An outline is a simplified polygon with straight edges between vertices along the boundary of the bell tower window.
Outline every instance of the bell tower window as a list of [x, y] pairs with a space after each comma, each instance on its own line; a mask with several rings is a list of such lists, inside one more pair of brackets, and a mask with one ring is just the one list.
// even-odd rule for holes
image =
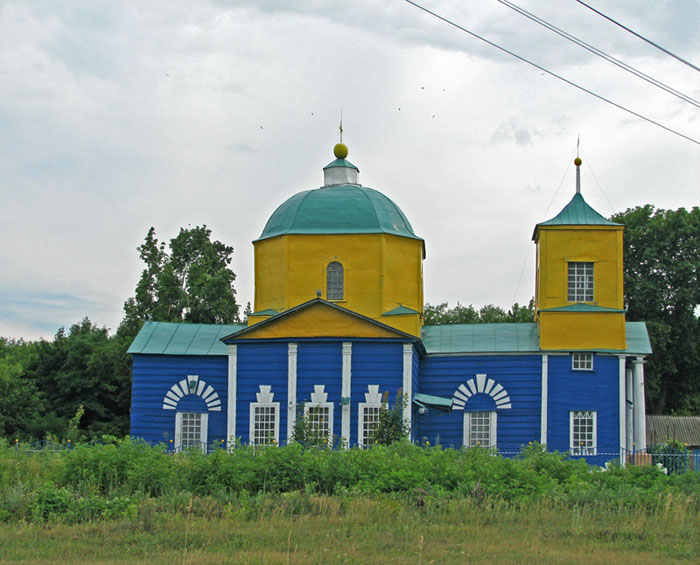
[[326, 300], [343, 300], [344, 284], [344, 272], [342, 264], [336, 261], [334, 261], [328, 264], [326, 272]]
[[568, 262], [568, 293], [567, 300], [570, 302], [593, 302], [594, 278], [594, 266], [593, 262]]

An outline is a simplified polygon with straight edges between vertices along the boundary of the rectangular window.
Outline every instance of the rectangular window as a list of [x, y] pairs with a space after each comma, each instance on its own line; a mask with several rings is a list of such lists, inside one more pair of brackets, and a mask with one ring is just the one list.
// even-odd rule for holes
[[576, 353], [572, 353], [572, 370], [593, 370], [593, 353]]
[[324, 403], [316, 405], [309, 405], [305, 406], [305, 417], [309, 426], [309, 430], [314, 438], [327, 438], [329, 442], [332, 440], [332, 404], [328, 403]]
[[572, 455], [596, 455], [597, 451], [597, 438], [596, 419], [597, 413], [594, 411], [572, 411], [570, 414], [570, 449]]
[[568, 262], [568, 296], [567, 300], [570, 302], [593, 302], [594, 298], [593, 292], [594, 290], [594, 264], [591, 262]]
[[359, 425], [358, 442], [361, 447], [369, 447], [373, 442], [372, 436], [378, 424], [382, 407], [381, 404], [377, 404], [359, 403]]
[[261, 404], [251, 403], [251, 427], [250, 442], [256, 445], [273, 445], [278, 443], [279, 421], [278, 422], [279, 410], [279, 403]]
[[464, 447], [482, 447], [487, 448], [496, 447], [496, 411], [484, 411], [482, 412], [465, 412], [464, 417]]
[[175, 450], [187, 449], [193, 447], [198, 447], [206, 452], [208, 440], [208, 414], [204, 413], [195, 413], [177, 412], [175, 426]]

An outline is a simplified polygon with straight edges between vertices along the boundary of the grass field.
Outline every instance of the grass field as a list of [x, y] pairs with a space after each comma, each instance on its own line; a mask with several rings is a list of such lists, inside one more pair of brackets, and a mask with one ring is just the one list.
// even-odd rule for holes
[[558, 453], [548, 453], [539, 445], [526, 446], [518, 458], [502, 458], [486, 450], [427, 449], [405, 443], [383, 448], [340, 451], [308, 449], [298, 445], [266, 449], [241, 448], [206, 455], [195, 451], [170, 456], [161, 449], [126, 439], [106, 444], [51, 451], [0, 445], [0, 563], [420, 563], [643, 563], [700, 562], [700, 473], [666, 474], [655, 466], [597, 469]]
[[255, 510], [241, 505], [222, 506], [209, 499], [193, 499], [180, 511], [159, 511], [155, 500], [145, 500], [134, 516], [112, 521], [77, 524], [7, 524], [0, 526], [0, 558], [4, 562], [20, 561], [36, 563], [49, 562], [93, 563], [98, 562], [163, 563], [432, 563], [490, 562], [505, 563], [649, 563], [696, 562], [700, 558], [699, 519], [686, 500], [663, 497], [652, 513], [609, 507], [568, 508], [547, 501], [518, 507], [510, 504], [468, 500], [427, 500], [421, 508], [413, 500], [382, 497], [347, 499], [298, 495], [270, 497]]

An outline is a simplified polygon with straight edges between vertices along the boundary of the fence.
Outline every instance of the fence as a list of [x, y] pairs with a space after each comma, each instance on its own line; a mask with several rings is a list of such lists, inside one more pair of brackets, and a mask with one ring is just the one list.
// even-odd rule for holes
[[679, 448], [667, 445], [659, 445], [655, 446], [648, 446], [646, 450], [636, 451], [627, 451], [625, 460], [628, 465], [642, 466], [657, 465], [668, 473], [700, 472], [700, 449], [690, 450], [686, 448]]

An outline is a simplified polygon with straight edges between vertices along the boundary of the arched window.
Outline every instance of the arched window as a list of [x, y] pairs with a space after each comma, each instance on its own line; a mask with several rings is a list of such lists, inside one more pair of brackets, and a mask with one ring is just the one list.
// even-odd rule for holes
[[330, 262], [327, 267], [326, 278], [326, 300], [343, 300], [344, 273], [342, 264], [336, 261]]

